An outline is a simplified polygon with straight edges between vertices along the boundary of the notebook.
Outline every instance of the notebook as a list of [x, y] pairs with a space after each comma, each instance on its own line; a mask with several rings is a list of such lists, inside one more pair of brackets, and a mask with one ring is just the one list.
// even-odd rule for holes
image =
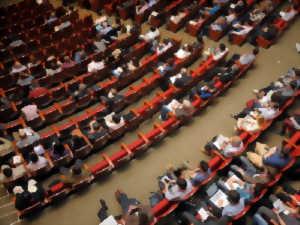
[[202, 221], [206, 221], [209, 216], [205, 209], [201, 208], [198, 210], [198, 212], [201, 217]]
[[221, 206], [219, 207], [224, 207], [228, 205], [229, 203], [228, 198], [227, 200], [227, 196], [223, 191], [219, 190], [210, 198], [211, 203], [212, 201], [214, 205], [218, 207], [220, 206], [218, 204], [219, 200], [223, 200], [223, 202]]
[[100, 225], [119, 225], [119, 223], [115, 220], [113, 216], [109, 216], [109, 217], [104, 220], [104, 221], [99, 224]]

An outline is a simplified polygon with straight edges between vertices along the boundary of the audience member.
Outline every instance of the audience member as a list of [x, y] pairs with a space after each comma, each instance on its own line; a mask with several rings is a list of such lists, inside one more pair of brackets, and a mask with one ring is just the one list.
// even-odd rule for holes
[[23, 129], [19, 129], [19, 133], [20, 141], [19, 139], [16, 143], [16, 145], [19, 149], [30, 145], [39, 140], [40, 138], [39, 134], [33, 131], [30, 127], [27, 127]]
[[30, 155], [30, 161], [27, 166], [27, 169], [31, 172], [33, 172], [37, 170], [45, 167], [49, 165], [49, 164], [48, 160], [45, 157], [41, 156], [36, 155], [38, 154], [32, 153]]

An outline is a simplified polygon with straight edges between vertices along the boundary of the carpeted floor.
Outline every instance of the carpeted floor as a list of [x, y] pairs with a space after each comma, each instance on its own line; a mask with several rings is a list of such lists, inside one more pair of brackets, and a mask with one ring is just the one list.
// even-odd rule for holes
[[[223, 96], [219, 97], [188, 125], [183, 127], [151, 149], [142, 157], [131, 162], [125, 167], [115, 172], [108, 178], [100, 182], [96, 182], [81, 193], [72, 195], [57, 205], [51, 205], [33, 218], [26, 219], [20, 224], [45, 225], [53, 224], [60, 225], [90, 225], [99, 223], [96, 213], [99, 207], [99, 198], [105, 199], [108, 204], [109, 212], [114, 215], [121, 214], [121, 210], [114, 197], [114, 193], [117, 188], [121, 188], [130, 196], [135, 197], [147, 205], [150, 192], [158, 189], [156, 178], [164, 172], [167, 165], [180, 163], [184, 160], [188, 160], [195, 165], [200, 159], [209, 159], [200, 150], [211, 137], [221, 133], [227, 136], [233, 135], [234, 120], [229, 117], [231, 113], [237, 112], [243, 108], [247, 100], [253, 98], [252, 89], [263, 87], [276, 79], [290, 68], [296, 66], [300, 66], [300, 54], [296, 53], [295, 43], [300, 41], [300, 22], [299, 18], [283, 33], [274, 46], [267, 50], [260, 48], [260, 53], [254, 67], [232, 86]], [[277, 122], [258, 140], [272, 145], [279, 144], [283, 138], [276, 134], [281, 123]], [[119, 151], [121, 142], [130, 143], [136, 139], [136, 131], [125, 135], [122, 139], [102, 150], [109, 155]], [[196, 41], [196, 39], [185, 33], [182, 29], [175, 34], [166, 30], [164, 25], [160, 30], [163, 38], [168, 37], [174, 37], [181, 39], [183, 43]], [[224, 42], [229, 48], [231, 53], [243, 53], [252, 51], [253, 47], [247, 43], [243, 47], [231, 46], [227, 41], [227, 36], [219, 42]], [[137, 129], [145, 133], [151, 129], [154, 121], [158, 121], [157, 113], [152, 119], [145, 122]], [[95, 154], [86, 159], [87, 165], [92, 165], [101, 160], [101, 154]], [[204, 38], [206, 48], [219, 44]], [[9, 224], [14, 219], [7, 217], [3, 221], [0, 216], [0, 224]], [[80, 9], [80, 16], [92, 13], [91, 11]], [[61, 1], [55, 0], [50, 0], [54, 6], [61, 5]], [[143, 24], [143, 34], [149, 29], [149, 25]], [[293, 104], [292, 109], [300, 105], [298, 100]], [[197, 61], [191, 68], [197, 67], [200, 61]], [[55, 176], [46, 180], [45, 184], [49, 183]], [[132, 106], [142, 105], [142, 100]], [[153, 96], [156, 89], [146, 98]], [[1, 5], [11, 1], [2, 1]], [[165, 224], [173, 224], [168, 220]], [[98, 17], [93, 12], [93, 17]]]

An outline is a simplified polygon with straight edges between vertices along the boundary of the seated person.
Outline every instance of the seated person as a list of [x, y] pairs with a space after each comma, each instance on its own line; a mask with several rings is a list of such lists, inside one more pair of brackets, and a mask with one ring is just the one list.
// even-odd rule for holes
[[158, 67], [157, 69], [162, 77], [169, 71], [173, 69], [175, 67], [174, 60], [173, 58], [169, 58], [166, 63], [163, 64]]
[[187, 44], [186, 44], [182, 47], [184, 48], [180, 48], [176, 53], [173, 54], [179, 59], [183, 59], [187, 57], [191, 54], [191, 50]]
[[27, 190], [30, 195], [32, 204], [38, 203], [39, 202], [43, 202], [46, 196], [46, 193], [41, 184], [39, 184], [33, 179], [29, 179], [27, 183]]
[[185, 11], [183, 10], [185, 9], [181, 9], [177, 14], [170, 17], [170, 19], [174, 24], [178, 24], [186, 15]]
[[192, 77], [188, 75], [187, 70], [186, 68], [182, 68], [179, 73], [169, 78], [170, 82], [177, 88], [181, 88], [183, 87], [187, 84], [192, 80]]
[[233, 30], [231, 32], [230, 30], [229, 36], [229, 40], [232, 41], [232, 36], [233, 34], [236, 35], [240, 36], [245, 35], [246, 35], [251, 31], [253, 30], [252, 24], [254, 23], [251, 21], [247, 21], [245, 22], [244, 23], [244, 24], [239, 23], [239, 22], [234, 24], [233, 26]]
[[104, 117], [106, 126], [108, 127], [110, 131], [113, 131], [118, 129], [124, 126], [125, 125], [125, 121], [122, 115], [121, 117], [119, 114], [115, 114], [115, 112], [112, 112], [112, 113]]
[[[133, 198], [129, 198], [126, 193], [125, 194], [122, 190], [118, 189], [115, 193], [115, 196], [119, 204], [121, 205], [124, 216], [123, 215], [124, 224], [148, 225], [155, 223], [155, 216], [153, 211], [151, 207], [146, 205], [142, 205], [137, 199]], [[101, 205], [105, 205], [107, 204], [103, 204]]]
[[86, 145], [86, 143], [83, 137], [76, 135], [72, 135], [70, 146], [71, 150], [74, 151], [75, 151]]
[[265, 166], [275, 169], [274, 172], [276, 172], [276, 169], [281, 169], [288, 165], [292, 158], [289, 149], [287, 149], [283, 144], [280, 149], [276, 146], [270, 148], [268, 145], [259, 143], [260, 142], [256, 142], [255, 152], [247, 152], [247, 157], [253, 164], [259, 168], [263, 168]]
[[10, 102], [8, 98], [6, 97], [0, 97], [0, 111], [3, 111], [12, 107]]
[[92, 120], [89, 124], [88, 130], [84, 132], [86, 133], [85, 134], [89, 140], [93, 143], [98, 139], [102, 137], [108, 133], [108, 130], [99, 124], [96, 120]]
[[28, 98], [32, 100], [34, 100], [38, 98], [47, 94], [48, 94], [48, 89], [43, 87], [40, 87], [38, 83], [39, 82], [33, 82], [32, 86], [31, 87], [31, 91], [29, 93]]
[[228, 48], [226, 48], [225, 44], [221, 43], [218, 48], [215, 49], [213, 56], [213, 60], [216, 61], [220, 60], [228, 51]]
[[[191, 212], [187, 211], [185, 211], [181, 214], [185, 221], [186, 219], [190, 224], [197, 225], [227, 225], [229, 221], [229, 217], [225, 216], [224, 216], [218, 220], [211, 212], [206, 209], [202, 208], [201, 207], [202, 212], [198, 214], [200, 214], [201, 218], [194, 216]], [[205, 215], [201, 215], [202, 213]], [[204, 217], [207, 216], [207, 218]]]
[[258, 183], [265, 184], [269, 183], [273, 178], [266, 167], [260, 168], [255, 167], [246, 157], [242, 156], [239, 157], [241, 163], [241, 167], [239, 167], [236, 165], [231, 165], [230, 167], [233, 172], [241, 176], [244, 181], [246, 181], [247, 183], [251, 183], [255, 184]]
[[171, 180], [163, 179], [162, 182], [163, 182], [165, 187], [164, 188], [165, 198], [170, 201], [179, 201], [184, 199], [193, 189], [193, 187], [191, 181], [187, 179], [178, 178], [177, 180]]
[[11, 74], [18, 73], [19, 73], [26, 70], [27, 68], [26, 66], [21, 64], [19, 61], [15, 61], [14, 65], [11, 67], [11, 71], [10, 72]]
[[120, 66], [113, 70], [112, 71], [113, 76], [117, 79], [124, 77], [128, 72], [128, 70], [126, 64], [121, 66]]
[[68, 150], [65, 147], [60, 141], [57, 141], [53, 142], [52, 146], [52, 150], [50, 152], [50, 156], [52, 160], [57, 160], [63, 157], [68, 154], [69, 154]]
[[108, 96], [102, 96], [100, 97], [102, 102], [102, 104], [106, 105], [106, 107], [107, 105], [109, 109], [110, 108], [115, 104], [119, 102], [123, 99], [124, 99], [125, 96], [122, 94], [118, 93], [117, 89], [113, 88], [111, 88], [107, 95]]
[[251, 54], [252, 53], [247, 53], [242, 55], [239, 60], [239, 63], [242, 65], [247, 65], [253, 62], [253, 60], [257, 57], [255, 56], [259, 53], [259, 49], [258, 48], [254, 48], [256, 49], [253, 49], [253, 53]]
[[33, 172], [37, 170], [45, 167], [49, 165], [49, 164], [48, 160], [45, 157], [41, 156], [36, 155], [38, 154], [32, 153], [30, 155], [30, 163], [28, 163], [27, 168], [30, 172]]
[[40, 138], [39, 134], [33, 131], [30, 127], [27, 127], [23, 129], [19, 129], [19, 133], [20, 141], [19, 139], [16, 143], [16, 145], [19, 149], [27, 146], [32, 144], [40, 139]]
[[200, 14], [204, 16], [204, 17], [213, 15], [214, 14], [220, 9], [220, 5], [218, 4], [214, 5], [212, 6], [214, 7], [205, 7], [202, 9], [200, 9]]
[[78, 89], [73, 92], [70, 93], [70, 94], [74, 100], [75, 98], [76, 102], [77, 100], [89, 94], [89, 92], [86, 85], [84, 83], [80, 83]]
[[221, 199], [218, 203], [218, 206], [222, 208], [222, 216], [226, 216], [233, 217], [239, 214], [244, 209], [245, 205], [245, 199], [240, 197], [240, 193], [234, 190], [232, 190], [228, 192], [228, 198], [229, 204], [224, 207], [222, 207], [222, 201]]
[[103, 61], [100, 55], [96, 55], [96, 57], [95, 55], [93, 59], [88, 65], [88, 72], [96, 72], [103, 69], [105, 66], [104, 59]]
[[239, 73], [241, 69], [240, 68], [237, 64], [233, 64], [230, 68], [228, 68], [224, 71], [223, 71], [219, 74], [216, 75], [220, 78], [219, 79], [224, 85], [229, 82], [233, 80], [235, 76]]
[[95, 40], [91, 40], [92, 44], [92, 47], [95, 52], [103, 52], [105, 51], [107, 47], [106, 48], [106, 44], [104, 40], [102, 40], [101, 35], [96, 35], [96, 36]]
[[225, 28], [227, 26], [227, 22], [225, 17], [221, 16], [216, 20], [215, 21], [215, 22], [210, 25], [210, 28], [214, 31], [220, 31], [222, 32]]
[[167, 39], [166, 39], [164, 40], [162, 41], [164, 42], [159, 43], [157, 49], [156, 47], [156, 52], [159, 56], [160, 55], [165, 52], [170, 48], [172, 47], [172, 41], [171, 41]]
[[211, 154], [211, 150], [216, 150], [223, 154], [226, 157], [231, 157], [235, 153], [241, 150], [243, 147], [244, 146], [241, 138], [239, 137], [241, 136], [234, 136], [230, 138], [226, 137], [222, 135], [219, 135], [215, 137], [209, 143], [205, 145], [205, 150], [210, 154]]
[[62, 23], [58, 25], [57, 24], [54, 28], [54, 31], [57, 32], [62, 30], [72, 25], [73, 24], [69, 21], [66, 21]]
[[23, 164], [21, 164], [15, 167], [10, 167], [9, 165], [5, 164], [1, 166], [1, 169], [2, 173], [0, 173], [0, 183], [4, 184], [7, 187], [6, 185], [9, 185], [9, 183], [14, 181], [21, 177], [23, 177], [27, 176], [26, 170]]
[[259, 195], [263, 189], [264, 187], [264, 185], [260, 183], [248, 183], [242, 180], [238, 177], [231, 171], [230, 170], [228, 174], [229, 178], [226, 181], [220, 180], [217, 182], [219, 187], [227, 193], [231, 190], [235, 190], [239, 193], [241, 198], [245, 198], [244, 199], [249, 201], [253, 199]]
[[70, 169], [64, 168], [61, 169], [62, 174], [63, 172], [63, 177], [62, 182], [63, 182], [65, 186], [70, 187], [89, 177], [90, 175], [90, 171], [83, 168], [79, 165], [81, 163], [75, 163]]
[[16, 199], [15, 200], [15, 204], [14, 204], [16, 209], [19, 210], [23, 210], [31, 206], [32, 204], [31, 199], [32, 201], [30, 194], [21, 187], [23, 186], [16, 186], [13, 188], [13, 192], [14, 194]]
[[252, 36], [250, 42], [251, 44], [256, 45], [256, 40], [258, 37], [262, 37], [266, 40], [272, 41], [270, 40], [272, 40], [276, 37], [278, 30], [279, 29], [272, 25], [266, 25], [261, 28], [262, 29], [255, 30], [255, 31]]
[[200, 96], [199, 97], [203, 100], [206, 100], [210, 98], [215, 92], [215, 89], [214, 88], [210, 88], [210, 86], [205, 84], [206, 85], [201, 86], [197, 86], [196, 88], [192, 90], [190, 98], [194, 98], [192, 97], [196, 94]]
[[62, 71], [62, 69], [55, 60], [50, 60], [52, 61], [47, 61], [46, 64], [46, 72], [47, 76], [52, 76]]
[[50, 24], [56, 21], [58, 18], [56, 15], [55, 11], [52, 11], [49, 17], [45, 22], [45, 24]]
[[136, 5], [136, 14], [139, 15], [144, 13], [149, 7], [148, 1], [150, 0], [144, 0], [142, 4], [140, 4]]
[[131, 60], [127, 63], [127, 70], [130, 72], [135, 71], [139, 66], [139, 60], [135, 58]]
[[255, 133], [259, 132], [262, 128], [264, 124], [264, 119], [263, 117], [259, 115], [254, 118], [249, 115], [246, 116], [242, 118], [238, 118], [237, 121], [237, 122], [234, 128], [237, 130], [243, 130], [247, 132], [255, 134]]
[[28, 121], [28, 122], [33, 120], [39, 117], [38, 109], [36, 105], [32, 104], [29, 104], [25, 105], [25, 106], [21, 108], [21, 111], [26, 121]]
[[294, 5], [287, 11], [281, 11], [279, 12], [279, 16], [285, 21], [287, 22], [293, 18], [295, 17], [295, 15], [299, 12], [297, 11], [299, 7], [295, 5]]
[[193, 170], [188, 170], [188, 172], [190, 176], [192, 179], [192, 183], [194, 186], [198, 184], [202, 184], [200, 183], [205, 180], [209, 177], [211, 173], [211, 169], [209, 167], [208, 163], [202, 160], [199, 164], [197, 168]]
[[86, 50], [80, 49], [74, 53], [74, 60], [76, 63], [80, 63], [86, 59], [87, 59], [88, 56], [86, 52], [84, 51]]
[[140, 35], [140, 39], [141, 38], [147, 42], [150, 42], [155, 39], [158, 39], [160, 35], [159, 29], [151, 26], [150, 28], [150, 32], [149, 30], [145, 35]]
[[193, 112], [194, 108], [192, 104], [188, 100], [184, 100], [182, 103], [179, 101], [175, 99], [174, 99], [167, 105], [163, 105], [162, 108], [160, 117], [162, 121], [165, 121], [169, 119], [169, 113], [172, 113], [174, 116], [178, 118], [191, 115]]
[[17, 85], [18, 85], [22, 87], [24, 87], [32, 85], [33, 81], [34, 81], [34, 77], [32, 75], [28, 74], [23, 71], [19, 73], [19, 77], [17, 81]]
[[63, 62], [61, 65], [61, 69], [64, 70], [70, 68], [71, 68], [76, 65], [76, 62], [71, 60], [70, 56], [66, 55], [65, 57], [64, 55]]

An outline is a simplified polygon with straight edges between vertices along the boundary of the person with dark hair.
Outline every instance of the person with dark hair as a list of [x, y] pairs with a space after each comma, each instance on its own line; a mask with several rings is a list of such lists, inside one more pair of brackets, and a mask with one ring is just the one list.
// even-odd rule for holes
[[107, 96], [101, 96], [100, 98], [102, 102], [102, 104], [106, 105], [109, 109], [110, 108], [115, 104], [116, 104], [126, 97], [122, 94], [118, 93], [117, 89], [113, 88], [111, 88], [109, 92], [108, 91]]
[[85, 145], [86, 143], [83, 137], [76, 135], [72, 135], [70, 146], [71, 150], [74, 150], [72, 151], [79, 149]]
[[30, 195], [27, 191], [23, 191], [25, 190], [20, 186], [15, 186], [13, 189], [13, 193], [14, 193], [16, 198], [15, 203], [15, 208], [18, 210], [23, 210], [23, 209], [27, 208], [32, 205], [32, 199]]
[[239, 62], [242, 65], [247, 65], [251, 63], [252, 63], [256, 56], [259, 52], [259, 50], [260, 49], [257, 48], [253, 49], [252, 55], [251, 53], [244, 54], [240, 57]]
[[72, 60], [71, 60], [70, 56], [66, 55], [65, 55], [63, 59], [63, 64], [62, 62], [61, 69], [64, 70], [70, 68], [76, 65], [76, 62]]
[[193, 186], [190, 180], [189, 179], [185, 179], [179, 178], [176, 180], [170, 180], [162, 179], [163, 185], [164, 183], [164, 188], [163, 192], [165, 193], [165, 198], [170, 201], [174, 201], [177, 200], [179, 201], [184, 199], [186, 195], [187, 195], [193, 190]]
[[38, 154], [32, 153], [30, 155], [30, 162], [27, 166], [27, 169], [31, 172], [33, 172], [41, 168], [48, 166], [49, 164], [48, 160], [45, 157], [41, 156], [36, 155]]
[[46, 72], [47, 76], [52, 76], [62, 71], [62, 68], [58, 65], [58, 61], [57, 63], [56, 60], [50, 60], [52, 61], [47, 61], [46, 64]]
[[123, 117], [118, 114], [115, 114], [114, 112], [104, 117], [106, 126], [111, 130], [109, 131], [113, 131], [118, 129], [125, 125], [125, 121]]
[[40, 139], [40, 137], [38, 133], [33, 131], [30, 127], [27, 127], [23, 129], [19, 129], [18, 133], [20, 138], [21, 139], [16, 142], [16, 146], [19, 148], [22, 148], [32, 144]]
[[263, 37], [265, 39], [270, 41], [274, 39], [277, 34], [278, 30], [279, 29], [272, 25], [265, 25], [260, 29], [256, 30], [251, 37], [250, 42], [251, 44], [256, 45], [257, 45], [256, 40], [259, 37]]
[[141, 35], [140, 37], [147, 42], [150, 42], [154, 40], [154, 39], [158, 39], [160, 35], [159, 29], [157, 28], [155, 28], [151, 26], [150, 29], [151, 30], [144, 35]]
[[217, 48], [216, 49], [213, 55], [213, 60], [216, 61], [220, 60], [228, 51], [228, 49], [224, 43], [220, 43], [219, 47]]
[[2, 173], [0, 173], [0, 183], [7, 184], [9, 187], [9, 183], [12, 182], [17, 179], [21, 177], [25, 177], [27, 174], [25, 168], [23, 164], [21, 164], [17, 166], [12, 168], [8, 165], [5, 164], [1, 166]]
[[[222, 210], [222, 216], [226, 216], [233, 217], [237, 215], [244, 209], [245, 205], [245, 199], [240, 197], [240, 193], [234, 190], [230, 190], [228, 193], [228, 197], [229, 205], [225, 206]], [[222, 205], [222, 200], [220, 200], [218, 204], [220, 205], [218, 206]]]
[[152, 224], [155, 220], [154, 212], [153, 211], [151, 207], [147, 205], [143, 205], [137, 200], [133, 198], [128, 198], [128, 197], [122, 190], [118, 189], [115, 193], [116, 198], [119, 203], [121, 206], [124, 213], [124, 217], [123, 215], [125, 225], [148, 225]]
[[104, 68], [105, 66], [104, 59], [103, 61], [100, 55], [96, 55], [96, 57], [95, 55], [93, 59], [88, 65], [88, 72], [96, 72]]
[[188, 170], [188, 172], [190, 176], [192, 179], [192, 183], [194, 186], [201, 183], [201, 182], [205, 180], [209, 177], [211, 173], [211, 169], [210, 169], [208, 164], [207, 162], [202, 160], [199, 164], [197, 168], [193, 170]]
[[54, 141], [52, 147], [52, 151], [50, 152], [50, 156], [52, 160], [56, 160], [70, 153], [68, 151], [60, 141]]
[[94, 143], [94, 141], [102, 137], [108, 133], [108, 130], [99, 124], [96, 120], [92, 120], [89, 124], [89, 130], [88, 130], [84, 132], [88, 139], [93, 143]]
[[285, 167], [291, 160], [292, 158], [288, 148], [287, 150], [283, 143], [280, 149], [276, 146], [270, 148], [268, 145], [257, 142], [256, 143], [255, 152], [247, 152], [247, 158], [255, 165], [259, 168], [263, 168], [265, 166], [272, 167], [270, 168], [277, 169], [281, 169]]

